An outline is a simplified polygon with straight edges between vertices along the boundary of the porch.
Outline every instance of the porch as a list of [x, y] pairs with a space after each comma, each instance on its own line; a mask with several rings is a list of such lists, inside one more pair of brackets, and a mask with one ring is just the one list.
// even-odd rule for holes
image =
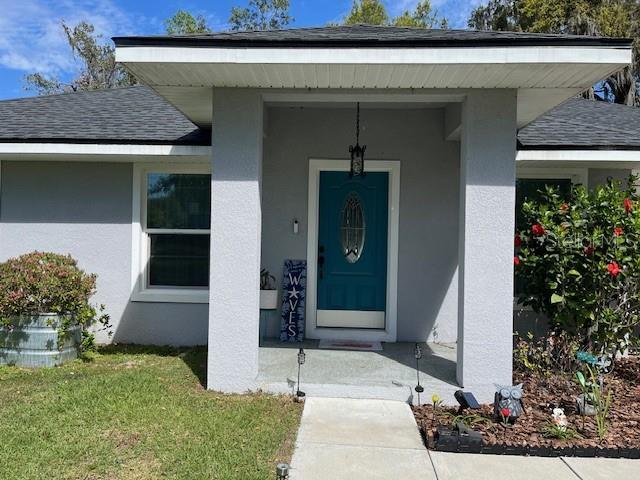
[[[415, 388], [417, 380], [416, 361], [414, 355], [415, 344], [410, 342], [382, 343], [383, 351], [363, 351], [320, 348], [318, 340], [307, 340], [301, 344], [283, 343], [276, 340], [265, 340], [259, 352], [259, 371], [257, 381], [258, 388], [272, 393], [295, 393], [297, 378], [297, 355], [300, 345], [304, 348], [306, 356], [305, 362], [301, 369], [300, 388], [309, 396], [324, 397], [387, 399], [417, 403]], [[429, 402], [432, 395], [436, 393], [442, 397], [452, 401], [454, 391], [460, 388], [456, 381], [456, 344], [420, 343], [423, 355], [419, 363], [420, 384], [424, 387], [421, 402]]]

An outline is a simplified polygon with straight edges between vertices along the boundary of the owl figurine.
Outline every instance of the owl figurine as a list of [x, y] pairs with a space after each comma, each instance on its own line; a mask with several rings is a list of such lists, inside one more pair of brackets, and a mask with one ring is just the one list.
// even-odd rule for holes
[[510, 414], [507, 420], [511, 423], [515, 423], [516, 419], [524, 412], [524, 408], [522, 399], [523, 395], [523, 384], [512, 386], [502, 386], [496, 384], [496, 391], [494, 399], [494, 413], [498, 419], [502, 420], [502, 416], [501, 411], [508, 407]]

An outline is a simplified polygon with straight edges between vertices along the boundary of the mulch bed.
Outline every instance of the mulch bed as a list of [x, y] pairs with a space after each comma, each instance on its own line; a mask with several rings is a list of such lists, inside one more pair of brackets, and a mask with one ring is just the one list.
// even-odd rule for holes
[[[508, 453], [540, 455], [554, 454], [589, 456], [620, 456], [636, 458], [640, 455], [640, 357], [634, 357], [617, 361], [614, 371], [605, 377], [605, 387], [612, 390], [612, 400], [608, 418], [608, 433], [602, 442], [598, 440], [594, 417], [586, 416], [583, 429], [583, 417], [578, 413], [575, 397], [581, 393], [579, 386], [570, 375], [555, 375], [547, 378], [521, 372], [514, 373], [514, 384], [524, 383], [524, 405], [526, 410], [514, 425], [505, 427], [493, 417], [493, 405], [482, 405], [481, 410], [474, 412], [490, 421], [474, 424], [473, 429], [482, 433], [483, 453]], [[430, 404], [412, 408], [417, 421], [426, 438], [432, 437], [436, 426], [450, 427], [458, 408], [452, 407], [439, 407], [436, 411], [435, 426], [433, 420], [433, 408]], [[557, 407], [563, 408], [568, 420], [568, 424], [580, 434], [581, 438], [562, 440], [545, 438], [542, 433], [546, 423], [551, 420], [552, 409]]]

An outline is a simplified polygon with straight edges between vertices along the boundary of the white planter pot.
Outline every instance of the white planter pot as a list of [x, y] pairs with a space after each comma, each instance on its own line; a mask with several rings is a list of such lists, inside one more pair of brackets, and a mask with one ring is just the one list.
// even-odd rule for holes
[[260, 309], [265, 310], [272, 310], [277, 309], [278, 301], [278, 290], [260, 290]]

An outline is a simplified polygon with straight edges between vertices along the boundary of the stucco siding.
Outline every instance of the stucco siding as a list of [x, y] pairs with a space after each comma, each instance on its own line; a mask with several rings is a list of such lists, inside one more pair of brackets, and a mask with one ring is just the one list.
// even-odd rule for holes
[[[361, 143], [367, 144], [366, 161], [385, 160], [399, 160], [401, 164], [398, 289], [398, 318], [397, 329], [399, 341], [416, 341], [436, 338], [442, 342], [455, 341], [457, 336], [457, 272], [459, 177], [459, 144], [443, 140], [444, 113], [442, 109], [363, 109], [361, 117]], [[354, 110], [349, 108], [269, 108], [264, 147], [262, 196], [262, 265], [275, 274], [280, 286], [284, 259], [290, 258], [305, 259], [307, 255], [307, 220], [309, 159], [348, 159], [348, 146], [354, 143]], [[279, 315], [272, 314], [269, 334], [275, 335]], [[299, 223], [299, 233], [294, 235], [292, 224], [295, 218]]]
[[[207, 336], [207, 305], [181, 304], [161, 304], [130, 302], [131, 274], [132, 163], [41, 162], [2, 161], [0, 200], [0, 261], [35, 249], [73, 255], [78, 260], [81, 268], [98, 276], [95, 303], [104, 303], [113, 323], [113, 341], [154, 344], [205, 344]], [[98, 341], [107, 342], [108, 338], [101, 334]]]

